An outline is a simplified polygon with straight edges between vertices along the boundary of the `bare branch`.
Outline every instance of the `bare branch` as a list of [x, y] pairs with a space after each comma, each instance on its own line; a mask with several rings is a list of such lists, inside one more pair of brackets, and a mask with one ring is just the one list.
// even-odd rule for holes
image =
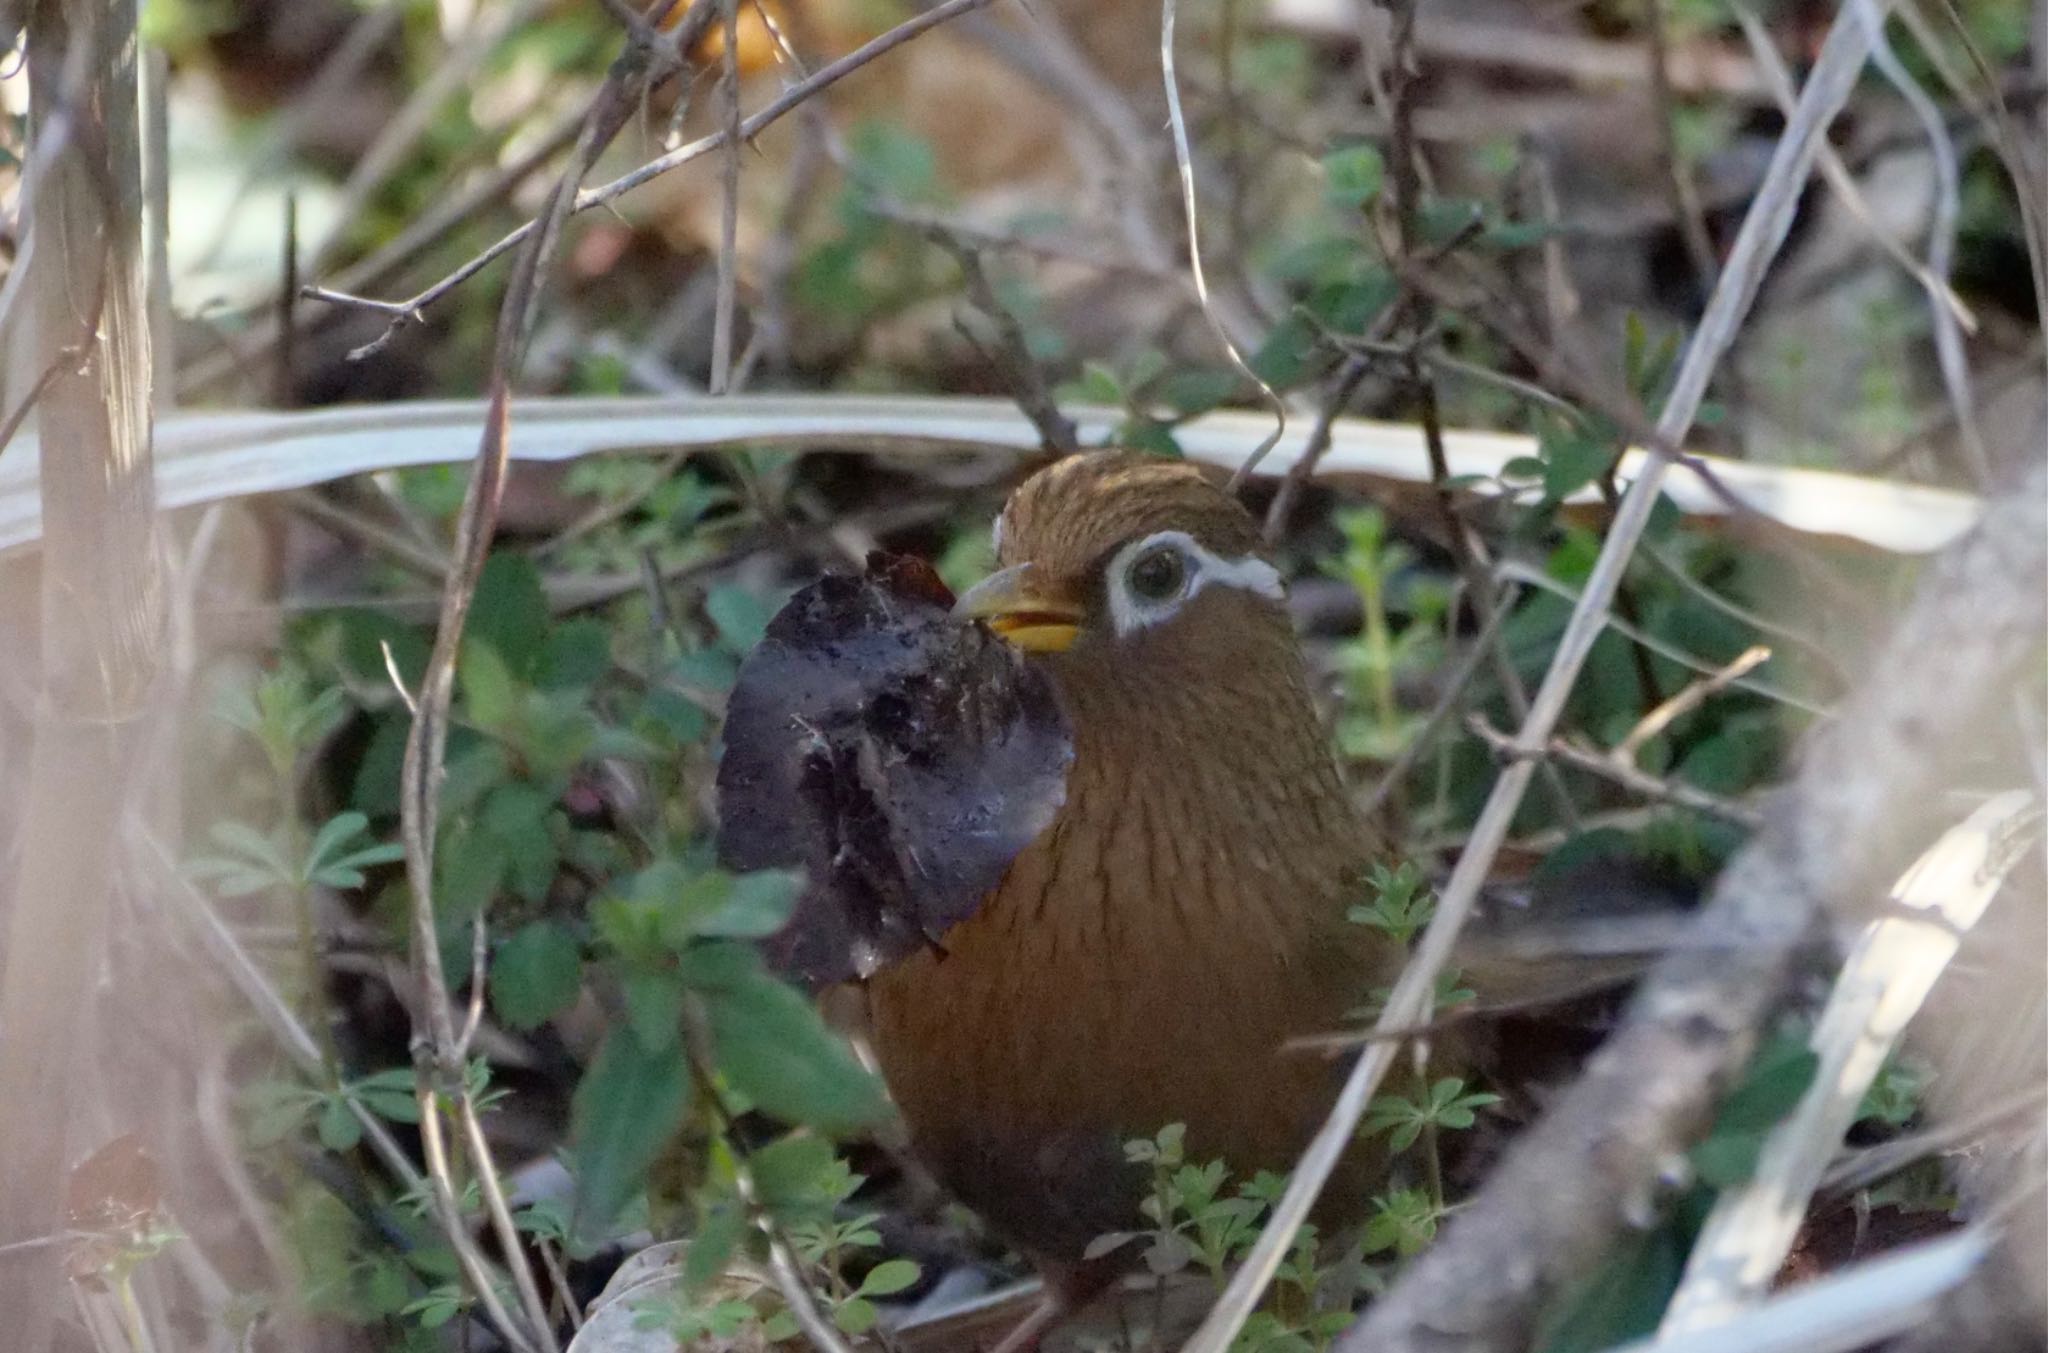
[[1533, 757], [1551, 759], [1558, 763], [1603, 778], [1644, 799], [1693, 810], [1752, 830], [1762, 823], [1757, 811], [1680, 782], [1652, 775], [1628, 763], [1562, 738], [1554, 738], [1533, 753], [1476, 715], [1467, 721], [1467, 727], [1504, 761], [1510, 764]]
[[[994, 0], [950, 0], [905, 21], [788, 89], [740, 124], [740, 139], [751, 140], [814, 95], [926, 31], [960, 15], [990, 4]], [[392, 324], [418, 316], [460, 284], [528, 239], [544, 218], [522, 224], [430, 287], [403, 302], [386, 302], [329, 291], [318, 297], [333, 303], [358, 305], [398, 316]], [[576, 193], [565, 214], [574, 215], [607, 204], [651, 180], [727, 145], [728, 133], [723, 128], [658, 157], [600, 187]]]

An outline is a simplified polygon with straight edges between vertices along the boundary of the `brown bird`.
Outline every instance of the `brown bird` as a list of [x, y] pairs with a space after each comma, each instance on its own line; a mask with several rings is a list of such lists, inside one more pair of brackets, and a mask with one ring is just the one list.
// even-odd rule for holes
[[[917, 1152], [943, 1184], [1042, 1270], [1054, 1295], [1071, 1306], [1093, 1295], [1117, 1266], [1084, 1257], [1095, 1237], [1134, 1225], [1138, 1187], [1121, 1144], [1183, 1122], [1190, 1160], [1225, 1159], [1236, 1173], [1289, 1168], [1326, 1111], [1340, 1074], [1327, 1058], [1282, 1047], [1296, 1036], [1330, 1032], [1399, 970], [1398, 946], [1344, 916], [1377, 845], [1347, 795], [1313, 704], [1277, 570], [1263, 555], [1253, 517], [1190, 466], [1137, 455], [1095, 452], [1055, 462], [1016, 490], [995, 526], [1000, 569], [961, 597], [956, 614], [983, 622], [1047, 671], [1071, 722], [1073, 757], [1064, 805], [972, 917], [947, 931], [937, 947], [875, 974], [869, 986], [874, 1047]], [[1359, 1161], [1349, 1184], [1355, 1195], [1376, 1167]]]

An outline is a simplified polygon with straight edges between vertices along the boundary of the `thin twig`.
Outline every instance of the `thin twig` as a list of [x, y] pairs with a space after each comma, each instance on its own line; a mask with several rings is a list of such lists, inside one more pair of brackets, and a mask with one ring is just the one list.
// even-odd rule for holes
[[1765, 645], [1753, 645], [1714, 674], [1692, 682], [1645, 714], [1609, 754], [1616, 765], [1633, 766], [1642, 747], [1679, 718], [1697, 708], [1713, 695], [1724, 689], [1771, 657], [1771, 650]]
[[[1515, 744], [1538, 748], [1549, 738], [1597, 638], [1635, 546], [1646, 528], [1671, 454], [1690, 429], [1718, 361], [1733, 341], [1770, 261], [1781, 247], [1812, 165], [1816, 146], [1853, 88], [1868, 51], [1860, 25], [1837, 18], [1794, 115], [1787, 125], [1672, 387], [1649, 455], [1623, 500]], [[1258, 1242], [1186, 1349], [1186, 1353], [1224, 1353], [1279, 1267], [1321, 1189], [1354, 1138], [1356, 1126], [1397, 1054], [1392, 1044], [1372, 1046], [1353, 1067], [1324, 1125], [1305, 1152]], [[1380, 1017], [1388, 1027], [1413, 1023], [1433, 1006], [1437, 980], [1527, 790], [1537, 764], [1524, 759], [1509, 766], [1499, 778], [1440, 897], [1438, 908]]]
[[1228, 487], [1232, 493], [1285, 434], [1288, 408], [1276, 390], [1253, 370], [1217, 313], [1210, 296], [1200, 241], [1200, 209], [1191, 146], [1177, 78], [1175, 34], [1178, 0], [1162, 0], [1160, 52], [1170, 128], [1186, 229], [1186, 254], [1201, 313], [1233, 366], [1257, 388], [1275, 416], [1275, 428], [1232, 474]]
[[[454, 674], [466, 618], [489, 551], [505, 480], [511, 392], [523, 364], [545, 275], [582, 177], [630, 118], [651, 72], [662, 71], [656, 42], [636, 32], [589, 106], [574, 151], [518, 257], [500, 312], [489, 391], [491, 408], [457, 525], [455, 561], [444, 590], [435, 641], [415, 698], [401, 776], [400, 811], [411, 906], [412, 964], [426, 1028], [414, 1027], [417, 1086], [434, 1205], [454, 1225], [461, 1211], [443, 1140], [442, 1096], [453, 1104], [471, 1148], [472, 1163], [490, 1199], [497, 1169], [475, 1116], [475, 1104], [465, 1076], [463, 1036], [456, 1027], [439, 947], [433, 888], [439, 802]], [[555, 1349], [553, 1328], [519, 1233], [500, 1195], [487, 1211], [512, 1274], [527, 1328], [506, 1325], [507, 1335], [523, 1348]], [[715, 0], [698, 0], [673, 35], [678, 50], [695, 43], [711, 20]], [[489, 1308], [500, 1304], [493, 1289], [479, 1286], [477, 1295]], [[477, 1264], [464, 1255], [464, 1269], [474, 1287], [479, 1282]]]
[[1649, 43], [1650, 86], [1657, 113], [1660, 151], [1674, 222], [1684, 244], [1703, 296], [1712, 292], [1717, 276], [1718, 268], [1699, 198], [1677, 138], [1677, 99], [1671, 84], [1667, 0], [1647, 0], [1643, 10]]
[[[828, 64], [804, 81], [792, 86], [740, 124], [741, 140], [751, 140], [814, 95], [926, 31], [963, 14], [991, 4], [994, 0], [949, 0], [894, 27], [849, 54]], [[421, 292], [401, 302], [380, 301], [332, 290], [308, 290], [307, 296], [336, 304], [365, 308], [394, 316], [389, 335], [406, 319], [418, 319], [425, 310], [487, 266], [530, 238], [543, 219], [537, 218], [524, 223]], [[597, 188], [578, 191], [564, 212], [572, 216], [607, 204], [647, 182], [727, 145], [727, 133], [723, 128], [674, 149]], [[357, 352], [364, 355], [382, 344], [372, 344]]]
[[999, 340], [998, 361], [1005, 367], [1014, 400], [1039, 433], [1046, 450], [1060, 454], [1072, 453], [1080, 447], [1074, 422], [1061, 413], [1043, 369], [1033, 357], [1021, 322], [995, 292], [978, 252], [944, 226], [929, 221], [917, 228], [923, 237], [950, 255], [959, 267], [969, 300], [988, 318]]
[[1649, 774], [1626, 762], [1562, 738], [1554, 738], [1533, 754], [1476, 714], [1465, 721], [1468, 728], [1507, 764], [1532, 757], [1552, 759], [1559, 763], [1601, 777], [1644, 799], [1685, 808], [1752, 830], [1761, 824], [1757, 811], [1686, 784]]
[[[1268, 549], [1276, 546], [1284, 534], [1299, 494], [1330, 447], [1335, 421], [1346, 412], [1369, 371], [1369, 363], [1362, 355], [1354, 354], [1345, 361], [1331, 380], [1302, 453], [1288, 469], [1273, 497], [1263, 527], [1263, 536]], [[1391, 307], [1381, 315], [1392, 314]]]
[[[1936, 274], [1882, 226], [1842, 156], [1830, 145], [1822, 149], [1816, 167], [1844, 207], [1869, 231], [1874, 241], [1929, 294], [1930, 302], [1947, 310], [1968, 334], [1976, 332], [1977, 320], [1967, 304], [1956, 294], [1946, 278]], [[1763, 23], [1746, 4], [1732, 4], [1731, 11], [1744, 33], [1756, 62], [1782, 112], [1789, 113], [1797, 99], [1792, 77]]]
[[1953, 262], [1960, 205], [1961, 173], [1957, 155], [1942, 114], [1895, 53], [1885, 33], [1885, 20], [1871, 0], [1850, 0], [1860, 21], [1865, 25], [1872, 45], [1871, 61], [1900, 94], [1923, 127], [1935, 170], [1935, 196], [1924, 275], [1941, 280], [1941, 292], [1930, 291], [1930, 313], [1938, 366], [1954, 413], [1965, 463], [1980, 492], [1990, 483], [1991, 467], [1978, 422], [1967, 356], [1956, 317], [1941, 300], [1950, 290], [1948, 278]]
[[709, 394], [722, 395], [732, 392], [733, 333], [737, 298], [738, 261], [737, 241], [741, 183], [742, 138], [740, 133], [742, 114], [738, 51], [739, 45], [738, 0], [721, 0], [724, 29], [722, 90], [725, 113], [720, 238], [712, 346]]

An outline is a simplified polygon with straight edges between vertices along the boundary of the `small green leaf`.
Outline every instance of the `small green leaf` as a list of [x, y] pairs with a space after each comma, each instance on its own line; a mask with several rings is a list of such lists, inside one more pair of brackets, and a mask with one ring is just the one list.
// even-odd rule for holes
[[480, 728], [496, 733], [508, 728], [517, 714], [519, 703], [518, 687], [508, 666], [495, 650], [473, 638], [464, 644], [458, 672], [468, 719]]
[[799, 871], [767, 870], [729, 877], [722, 902], [694, 922], [694, 935], [714, 938], [745, 939], [764, 938], [781, 930], [793, 910], [804, 878]]
[[492, 554], [483, 567], [468, 616], [466, 637], [493, 650], [511, 676], [522, 679], [533, 676], [549, 625], [549, 611], [538, 568], [523, 554], [505, 552]]
[[412, 1068], [402, 1066], [375, 1073], [351, 1084], [348, 1091], [366, 1108], [389, 1121], [405, 1123], [417, 1123], [420, 1117], [415, 1074]]
[[629, 1025], [643, 1046], [651, 1052], [673, 1049], [680, 1036], [685, 990], [681, 981], [671, 969], [651, 969], [630, 972], [622, 980], [622, 989], [626, 1004]]
[[746, 653], [758, 645], [766, 630], [771, 611], [755, 593], [733, 585], [713, 587], [704, 600], [705, 611], [716, 627], [725, 646], [735, 653]]
[[684, 1060], [673, 1051], [650, 1052], [628, 1028], [612, 1030], [576, 1089], [571, 1112], [571, 1154], [578, 1183], [577, 1231], [581, 1235], [607, 1227], [642, 1188], [648, 1168], [686, 1116], [692, 1091]]
[[833, 1312], [833, 1321], [842, 1332], [857, 1337], [873, 1328], [879, 1317], [879, 1312], [872, 1302], [856, 1296], [840, 1304]]
[[584, 617], [556, 625], [547, 635], [534, 676], [534, 684], [541, 689], [586, 689], [596, 683], [611, 667], [610, 628], [597, 618]]
[[345, 1099], [338, 1095], [327, 1100], [318, 1119], [318, 1135], [323, 1146], [330, 1151], [345, 1152], [353, 1149], [361, 1140], [362, 1126]]
[[1542, 446], [1544, 492], [1549, 499], [1561, 502], [1593, 482], [1610, 467], [1614, 458], [1614, 449], [1594, 437], [1581, 434], [1567, 434], [1545, 439]]
[[752, 1153], [749, 1162], [758, 1200], [771, 1213], [790, 1222], [825, 1213], [837, 1202], [846, 1167], [838, 1160], [829, 1140], [807, 1129], [797, 1129]]
[[882, 1118], [887, 1106], [876, 1081], [860, 1066], [844, 1043], [827, 1029], [811, 1004], [793, 989], [764, 977], [705, 993], [708, 1018], [716, 1043], [719, 1068], [732, 1084], [765, 1111], [788, 1122], [809, 1124], [831, 1132], [852, 1131]]
[[1332, 150], [1322, 161], [1325, 177], [1325, 197], [1340, 206], [1362, 207], [1377, 197], [1383, 186], [1385, 170], [1384, 160], [1376, 147], [1365, 142]]
[[921, 1276], [921, 1270], [916, 1262], [906, 1259], [891, 1259], [878, 1264], [864, 1277], [858, 1289], [858, 1295], [868, 1297], [883, 1297], [901, 1292], [915, 1285]]
[[1540, 1319], [1536, 1344], [1539, 1353], [1593, 1353], [1627, 1344], [1655, 1332], [1679, 1280], [1687, 1247], [1667, 1224], [1648, 1236], [1626, 1239], [1591, 1277], [1553, 1303]]
[[581, 988], [582, 970], [580, 944], [564, 926], [551, 921], [539, 921], [515, 931], [498, 945], [489, 971], [489, 990], [493, 1011], [507, 1024], [519, 1030], [533, 1030], [564, 1010], [575, 1000]]

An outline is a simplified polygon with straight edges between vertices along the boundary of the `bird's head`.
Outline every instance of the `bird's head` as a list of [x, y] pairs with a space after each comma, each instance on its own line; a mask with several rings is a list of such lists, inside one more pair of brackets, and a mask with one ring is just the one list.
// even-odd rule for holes
[[1228, 653], [1235, 637], [1286, 629], [1280, 573], [1261, 555], [1258, 528], [1246, 509], [1189, 465], [1136, 454], [1101, 451], [1068, 457], [1035, 474], [1014, 492], [994, 527], [999, 569], [960, 597], [955, 614], [979, 620], [1028, 654], [1060, 655], [1055, 666], [1122, 664], [1142, 654], [1190, 657]]

